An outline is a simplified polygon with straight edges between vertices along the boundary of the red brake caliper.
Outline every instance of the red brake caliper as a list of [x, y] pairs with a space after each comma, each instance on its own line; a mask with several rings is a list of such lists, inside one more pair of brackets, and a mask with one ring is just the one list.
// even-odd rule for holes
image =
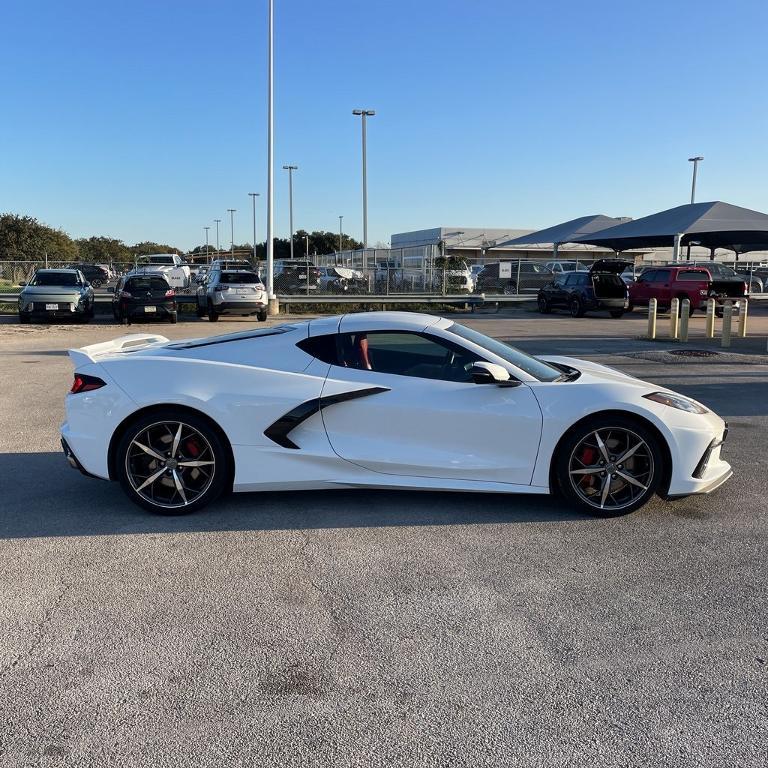
[[[580, 458], [581, 462], [586, 466], [591, 466], [595, 461], [597, 454], [596, 449], [589, 447], [585, 447]], [[582, 483], [590, 487], [591, 487], [595, 484], [594, 476], [590, 475], [585, 475], [582, 479]]]
[[195, 441], [190, 439], [185, 443], [185, 447], [189, 455], [193, 457], [193, 458], [199, 455], [200, 449], [198, 445]]

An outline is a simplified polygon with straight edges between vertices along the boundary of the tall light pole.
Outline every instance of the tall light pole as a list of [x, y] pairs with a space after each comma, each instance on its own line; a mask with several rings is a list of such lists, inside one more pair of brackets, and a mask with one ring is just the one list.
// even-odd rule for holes
[[220, 254], [219, 237], [219, 225], [221, 221], [220, 219], [215, 219], [216, 227], [216, 246], [217, 256], [221, 255]]
[[704, 159], [702, 156], [698, 156], [689, 158], [688, 160], [693, 163], [692, 185], [691, 190], [691, 204], [695, 203], [695, 195], [697, 175], [697, 171], [698, 163]]
[[367, 117], [376, 115], [374, 110], [356, 109], [351, 113], [357, 116], [361, 116], [362, 130], [362, 190], [363, 212], [363, 247], [368, 248], [367, 223], [367, 140], [366, 121]]
[[343, 215], [339, 215], [339, 251], [340, 253], [342, 250], [343, 228], [342, 229]]
[[236, 212], [236, 209], [226, 209], [230, 213], [231, 223], [231, 258], [234, 259], [234, 212]]
[[205, 226], [204, 228], [205, 232], [206, 254], [206, 264], [209, 260], [209, 231], [210, 227], [209, 226]]
[[260, 196], [259, 193], [247, 193], [252, 198], [253, 206], [253, 251], [254, 267], [256, 264], [257, 259], [256, 246], [256, 197]]
[[308, 262], [309, 250], [309, 236], [304, 234], [303, 239], [305, 239], [305, 256]]
[[294, 259], [294, 248], [293, 211], [293, 202], [292, 179], [292, 175], [293, 171], [298, 169], [298, 166], [294, 165], [285, 165], [281, 167], [285, 170], [288, 170], [289, 178], [289, 216], [290, 238], [290, 258]]
[[274, 237], [273, 233], [274, 181], [274, 144], [273, 140], [274, 116], [273, 42], [274, 34], [274, 0], [268, 0], [268, 124], [267, 128], [268, 142], [268, 150], [267, 165], [268, 169], [267, 190], [266, 254], [267, 260], [267, 289], [270, 314], [276, 314], [279, 310], [274, 292]]

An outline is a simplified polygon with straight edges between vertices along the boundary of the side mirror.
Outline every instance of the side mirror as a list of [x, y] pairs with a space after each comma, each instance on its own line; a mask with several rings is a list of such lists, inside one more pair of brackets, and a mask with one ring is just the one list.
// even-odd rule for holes
[[517, 386], [521, 383], [516, 380], [512, 380], [509, 373], [506, 369], [499, 365], [482, 361], [478, 361], [473, 364], [470, 372], [473, 382], [477, 384], [496, 384], [502, 386]]

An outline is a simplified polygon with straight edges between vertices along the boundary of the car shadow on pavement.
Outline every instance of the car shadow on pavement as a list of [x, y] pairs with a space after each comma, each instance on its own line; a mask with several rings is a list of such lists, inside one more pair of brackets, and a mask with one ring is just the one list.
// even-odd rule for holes
[[373, 490], [342, 490], [245, 493], [228, 495], [200, 512], [178, 517], [158, 516], [140, 509], [127, 499], [118, 484], [86, 477], [71, 469], [60, 452], [0, 454], [0, 539], [239, 530], [286, 530], [365, 527], [463, 525], [551, 522], [594, 519], [563, 505], [560, 500], [548, 496]]

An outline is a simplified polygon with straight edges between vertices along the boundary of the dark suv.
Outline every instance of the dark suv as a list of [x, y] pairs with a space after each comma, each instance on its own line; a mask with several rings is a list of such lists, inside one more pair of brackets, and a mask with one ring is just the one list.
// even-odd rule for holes
[[536, 291], [553, 280], [553, 272], [537, 262], [529, 261], [507, 261], [487, 264], [478, 274], [475, 288], [476, 292], [496, 294], [515, 294]]
[[109, 279], [109, 273], [103, 268], [97, 265], [88, 263], [73, 264], [71, 268], [80, 270], [92, 287], [97, 288], [108, 283]]
[[176, 324], [178, 318], [175, 292], [166, 277], [161, 274], [149, 272], [145, 274], [137, 273], [130, 273], [120, 278], [115, 288], [112, 304], [113, 314], [116, 321], [122, 324], [130, 324], [135, 321], [143, 322], [152, 319], [166, 320]]
[[320, 270], [307, 260], [299, 259], [275, 260], [274, 267], [274, 290], [279, 293], [290, 294], [310, 292], [318, 289], [320, 282]]
[[588, 271], [575, 271], [558, 274], [552, 282], [540, 289], [538, 296], [538, 305], [540, 313], [549, 313], [554, 308], [568, 309], [573, 317], [581, 317], [588, 311], [607, 310], [612, 317], [620, 318], [629, 306], [627, 286], [620, 276], [630, 263], [623, 260], [613, 259], [600, 259], [593, 263]]

